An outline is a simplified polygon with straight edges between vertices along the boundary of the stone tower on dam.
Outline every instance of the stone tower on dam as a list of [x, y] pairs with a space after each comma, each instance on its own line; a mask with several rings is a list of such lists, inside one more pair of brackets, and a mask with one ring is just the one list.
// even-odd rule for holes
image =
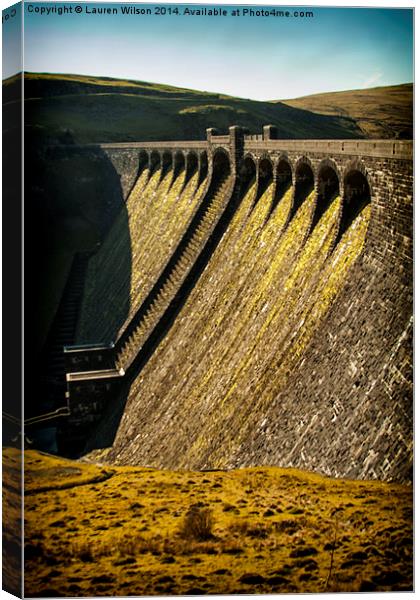
[[[412, 421], [412, 143], [404, 141], [340, 140], [277, 140], [274, 127], [266, 126], [262, 135], [246, 135], [241, 128], [231, 127], [227, 136], [208, 129], [206, 141], [103, 144], [99, 150], [118, 175], [125, 202], [102, 245], [87, 264], [74, 346], [65, 347], [66, 397], [70, 415], [58, 433], [62, 451], [72, 454], [92, 452], [95, 457], [120, 464], [140, 464], [158, 467], [200, 469], [264, 465], [292, 466], [341, 477], [407, 480], [411, 477]], [[85, 146], [84, 155], [95, 150]]]

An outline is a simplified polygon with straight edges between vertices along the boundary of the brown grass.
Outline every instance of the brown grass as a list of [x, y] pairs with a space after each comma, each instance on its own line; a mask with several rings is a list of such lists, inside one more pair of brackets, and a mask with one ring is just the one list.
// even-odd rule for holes
[[[74, 463], [81, 471], [56, 470], [69, 464], [67, 460], [26, 452], [25, 465], [31, 480], [31, 495], [26, 498], [26, 596], [48, 595], [54, 591], [56, 596], [93, 596], [183, 594], [230, 594], [343, 591], [392, 591], [412, 589], [412, 491], [410, 487], [374, 482], [360, 482], [330, 479], [292, 469], [260, 468], [208, 473], [160, 471], [135, 467], [116, 467], [110, 479], [92, 484], [89, 480], [102, 466]], [[71, 477], [75, 488], [43, 490], [60, 472], [60, 482]], [[49, 483], [48, 468], [53, 479]]]

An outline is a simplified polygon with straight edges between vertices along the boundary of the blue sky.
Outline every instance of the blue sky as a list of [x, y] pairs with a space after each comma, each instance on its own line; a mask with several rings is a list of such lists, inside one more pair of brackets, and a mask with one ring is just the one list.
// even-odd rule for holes
[[2, 11], [3, 22], [2, 31], [2, 45], [3, 49], [2, 56], [2, 66], [3, 78], [14, 74], [22, 70], [22, 4], [15, 4]]
[[[179, 15], [121, 15], [120, 4], [94, 4], [99, 7], [117, 8], [118, 15], [95, 15], [86, 13], [86, 6], [91, 10], [94, 5], [80, 3], [83, 13], [40, 15], [29, 8], [71, 6], [71, 3], [25, 3], [25, 70], [32, 71], [100, 75], [135, 79], [223, 93], [260, 100], [292, 98], [312, 93], [396, 84], [413, 81], [413, 33], [412, 10], [398, 9], [303, 7], [313, 12], [313, 18], [291, 18], [231, 16], [231, 11], [240, 9], [240, 5], [223, 5], [228, 17], [186, 16], [182, 14], [186, 5], [176, 4], [166, 6], [178, 7]], [[255, 10], [266, 10], [270, 7], [256, 6]], [[193, 6], [215, 8], [215, 4]], [[276, 6], [278, 10], [287, 10], [287, 6]], [[154, 7], [143, 3], [140, 7]], [[290, 6], [289, 11], [300, 10]], [[6, 68], [4, 76], [10, 75]]]

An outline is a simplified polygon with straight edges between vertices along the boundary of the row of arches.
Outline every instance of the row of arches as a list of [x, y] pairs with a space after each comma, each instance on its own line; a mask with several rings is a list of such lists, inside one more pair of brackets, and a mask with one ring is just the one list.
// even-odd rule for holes
[[194, 173], [199, 172], [199, 185], [208, 174], [209, 166], [207, 152], [183, 152], [179, 150], [175, 152], [170, 151], [146, 150], [141, 150], [139, 157], [139, 163], [138, 176], [147, 167], [150, 171], [150, 177], [159, 169], [162, 169], [161, 177], [163, 178], [171, 168], [173, 169], [174, 179], [176, 179], [182, 170], [186, 170], [185, 186]]
[[248, 181], [256, 177], [258, 182], [256, 203], [274, 179], [276, 183], [272, 206], [273, 211], [291, 186], [295, 186], [291, 218], [296, 213], [307, 196], [314, 190], [317, 196], [316, 207], [313, 222], [314, 227], [331, 202], [337, 195], [342, 194], [342, 203], [341, 233], [347, 229], [350, 224], [371, 200], [371, 189], [366, 171], [361, 163], [350, 163], [344, 171], [342, 178], [336, 165], [329, 159], [321, 161], [316, 170], [307, 157], [300, 157], [293, 166], [287, 157], [281, 157], [274, 166], [271, 160], [265, 156], [257, 162], [252, 156], [245, 156], [238, 170], [239, 176]]
[[[239, 179], [240, 187], [244, 190], [254, 178], [257, 182], [256, 202], [260, 198], [271, 183], [276, 182], [272, 207], [273, 211], [291, 186], [295, 186], [291, 218], [295, 214], [306, 197], [315, 189], [317, 195], [316, 210], [314, 217], [314, 226], [330, 203], [340, 193], [342, 197], [342, 229], [344, 230], [371, 200], [371, 188], [366, 170], [360, 161], [352, 161], [344, 169], [342, 175], [336, 164], [329, 158], [324, 159], [315, 167], [307, 156], [299, 157], [293, 165], [287, 155], [281, 156], [274, 164], [270, 156], [264, 156], [257, 161], [253, 155], [246, 155], [236, 167], [236, 173]], [[172, 151], [168, 150], [142, 150], [139, 159], [140, 170], [147, 166], [152, 173], [158, 168], [162, 169], [162, 178], [171, 167], [175, 178], [182, 169], [186, 169], [186, 182], [198, 169], [200, 183], [211, 170], [213, 184], [233, 173], [229, 154], [225, 149], [219, 148], [212, 153], [210, 164], [205, 150]]]

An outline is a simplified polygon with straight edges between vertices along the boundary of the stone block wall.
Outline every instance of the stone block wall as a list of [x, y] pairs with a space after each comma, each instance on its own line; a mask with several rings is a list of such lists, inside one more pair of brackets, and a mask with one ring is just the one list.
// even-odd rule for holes
[[127, 148], [114, 148], [111, 146], [106, 146], [104, 145], [102, 149], [104, 154], [107, 158], [117, 174], [120, 180], [122, 195], [123, 199], [126, 201], [135, 183], [139, 173], [140, 154], [140, 150]]

